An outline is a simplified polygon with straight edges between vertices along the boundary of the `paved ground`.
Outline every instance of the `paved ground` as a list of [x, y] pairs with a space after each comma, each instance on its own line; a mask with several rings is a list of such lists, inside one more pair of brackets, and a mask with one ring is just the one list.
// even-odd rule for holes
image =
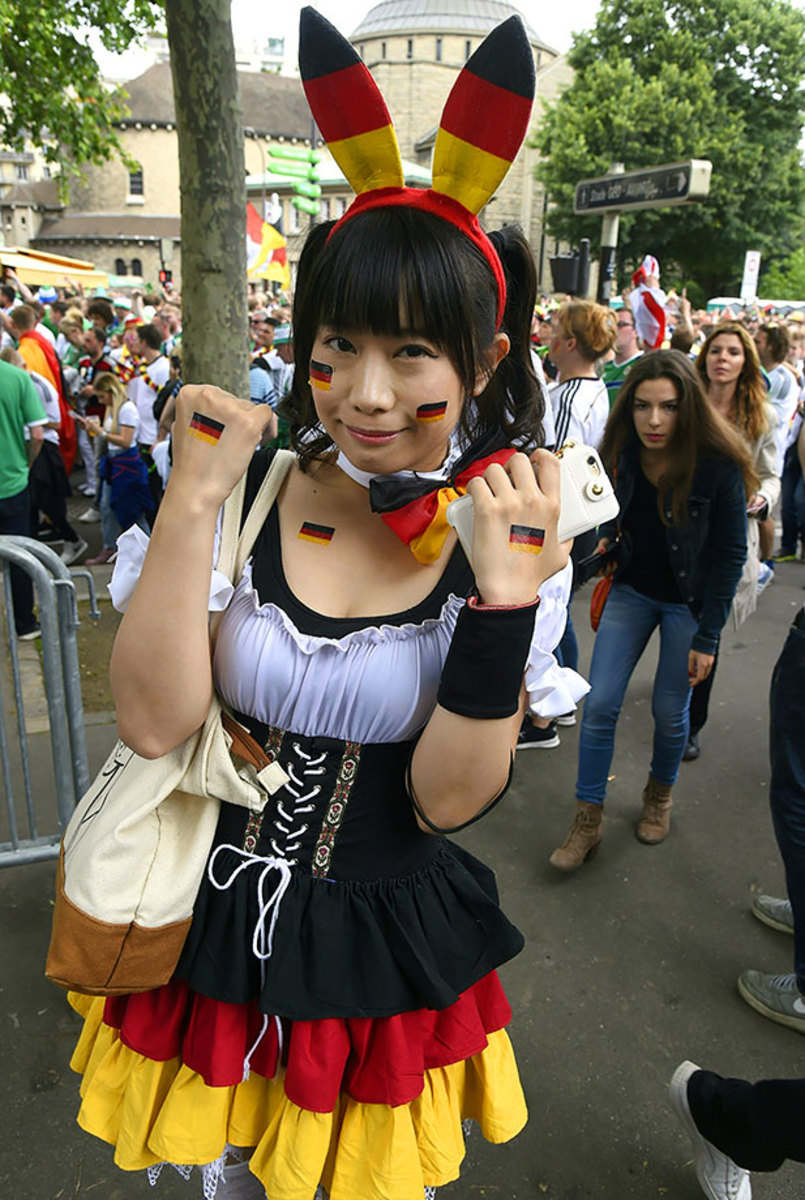
[[[512, 1031], [531, 1111], [530, 1125], [511, 1146], [494, 1148], [472, 1138], [462, 1179], [439, 1193], [447, 1200], [518, 1200], [603, 1198], [607, 1200], [692, 1200], [701, 1195], [691, 1170], [689, 1146], [666, 1106], [666, 1083], [677, 1063], [686, 1056], [720, 1071], [754, 1078], [804, 1074], [802, 1036], [757, 1017], [738, 997], [734, 982], [742, 969], [791, 970], [792, 942], [757, 923], [747, 912], [753, 888], [780, 893], [782, 876], [768, 812], [767, 712], [769, 676], [790, 620], [804, 598], [805, 565], [783, 565], [750, 624], [726, 640], [700, 761], [682, 767], [672, 835], [662, 847], [642, 847], [631, 832], [650, 753], [650, 651], [635, 678], [621, 719], [602, 849], [597, 858], [573, 877], [561, 877], [547, 866], [547, 854], [562, 840], [571, 817], [577, 729], [565, 730], [560, 749], [519, 754], [513, 788], [503, 805], [462, 840], [497, 869], [505, 909], [527, 936], [526, 951], [502, 973], [516, 1013]], [[41, 977], [51, 909], [53, 866], [41, 865], [0, 871], [0, 1050], [5, 1068], [0, 1087], [0, 1195], [20, 1200], [55, 1200], [87, 1196], [97, 1200], [134, 1200], [151, 1195], [144, 1178], [116, 1173], [108, 1149], [89, 1140], [75, 1125], [76, 1083], [67, 1066], [77, 1026], [60, 993]], [[803, 1193], [803, 1168], [793, 1165], [753, 1183], [756, 1200], [786, 1200]], [[112, 726], [87, 728], [93, 771], [100, 764], [115, 735]], [[171, 1176], [158, 1189], [165, 1200], [197, 1200], [199, 1187]], [[37, 785], [46, 790], [48, 747], [40, 739], [34, 757]], [[577, 606], [583, 666], [590, 660], [583, 601]]]

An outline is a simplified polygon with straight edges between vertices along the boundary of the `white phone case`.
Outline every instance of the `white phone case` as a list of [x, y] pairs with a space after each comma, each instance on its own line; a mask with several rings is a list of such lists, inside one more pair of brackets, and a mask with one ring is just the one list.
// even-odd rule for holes
[[[612, 484], [607, 475], [597, 451], [591, 446], [569, 442], [557, 453], [560, 463], [560, 512], [558, 534], [560, 542], [570, 539], [613, 519], [618, 515], [619, 507]], [[451, 502], [446, 509], [447, 520], [456, 531], [467, 558], [471, 562], [474, 519], [474, 508], [471, 496], [465, 495]]]

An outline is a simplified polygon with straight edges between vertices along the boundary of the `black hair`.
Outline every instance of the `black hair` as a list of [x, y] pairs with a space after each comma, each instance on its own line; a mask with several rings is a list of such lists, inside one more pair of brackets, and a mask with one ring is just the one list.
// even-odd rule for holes
[[11, 284], [2, 284], [0, 287], [0, 291], [7, 302], [12, 303], [16, 298], [16, 290]]
[[[299, 262], [293, 316], [296, 368], [291, 390], [281, 412], [289, 420], [291, 441], [304, 468], [333, 449], [329, 437], [320, 430], [306, 372], [318, 328], [325, 325], [338, 329], [365, 329], [376, 335], [397, 334], [403, 326], [435, 343], [449, 357], [461, 380], [467, 397], [473, 397], [479, 375], [483, 375], [496, 330], [497, 288], [489, 263], [466, 235], [451, 224], [425, 211], [402, 207], [376, 209], [351, 219], [328, 241], [333, 223], [318, 225], [310, 232]], [[501, 328], [510, 338], [512, 348], [489, 378], [482, 392], [464, 405], [460, 423], [463, 431], [471, 440], [500, 432], [507, 443], [529, 448], [542, 444], [543, 399], [530, 356], [530, 325], [536, 293], [536, 274], [530, 249], [519, 228], [509, 227], [491, 236], [503, 264], [507, 285], [507, 303]]]

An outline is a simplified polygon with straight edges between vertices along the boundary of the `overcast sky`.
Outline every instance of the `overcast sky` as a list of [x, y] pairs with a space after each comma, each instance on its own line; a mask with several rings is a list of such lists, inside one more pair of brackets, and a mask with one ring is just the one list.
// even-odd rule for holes
[[[268, 37], [285, 36], [287, 61], [295, 64], [299, 10], [303, 5], [292, 0], [271, 4], [259, 4], [254, 0], [232, 0], [233, 27], [237, 46], [248, 49], [253, 43], [264, 44]], [[590, 27], [594, 21], [600, 0], [565, 0], [565, 3], [549, 5], [532, 0], [523, 0], [516, 4], [540, 38], [548, 45], [561, 51], [569, 49], [573, 32]], [[323, 0], [315, 6], [346, 35], [350, 35], [373, 5], [365, 0]], [[139, 51], [133, 49], [116, 59], [102, 52], [98, 56], [105, 74], [119, 80], [135, 78], [147, 65]]]

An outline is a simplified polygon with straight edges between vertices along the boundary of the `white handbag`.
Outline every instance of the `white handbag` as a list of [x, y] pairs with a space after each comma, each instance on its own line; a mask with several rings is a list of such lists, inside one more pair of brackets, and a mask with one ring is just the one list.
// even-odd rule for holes
[[[221, 706], [215, 695], [204, 726], [174, 750], [154, 760], [144, 759], [119, 741], [73, 814], [62, 839], [52, 933], [45, 974], [60, 985], [91, 994], [116, 994], [148, 990], [166, 983], [172, 976], [191, 923], [193, 907], [210, 852], [222, 799], [261, 812], [269, 796], [289, 781], [284, 771]], [[245, 484], [245, 477], [225, 504], [217, 567], [232, 580], [237, 579], [294, 458], [289, 451], [277, 452], [238, 537]]]

